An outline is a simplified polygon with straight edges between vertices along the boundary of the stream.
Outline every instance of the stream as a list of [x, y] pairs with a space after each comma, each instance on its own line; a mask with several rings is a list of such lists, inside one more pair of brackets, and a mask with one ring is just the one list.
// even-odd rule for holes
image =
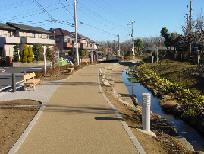
[[161, 115], [162, 117], [168, 120], [170, 124], [176, 128], [178, 135], [184, 137], [193, 147], [195, 151], [203, 151], [204, 153], [204, 137], [201, 136], [195, 129], [188, 125], [184, 123], [184, 121], [176, 119], [175, 119], [173, 115], [167, 114], [165, 113], [159, 105], [159, 99], [154, 97], [153, 96], [151, 92], [146, 89], [143, 85], [140, 85], [140, 83], [133, 83], [128, 81], [128, 78], [132, 78], [125, 73], [129, 70], [128, 69], [123, 71], [122, 76], [123, 81], [127, 88], [127, 89], [131, 96], [132, 94], [132, 93], [136, 96], [140, 105], [142, 105], [142, 93], [150, 93], [151, 95], [151, 108], [150, 108], [153, 113]]

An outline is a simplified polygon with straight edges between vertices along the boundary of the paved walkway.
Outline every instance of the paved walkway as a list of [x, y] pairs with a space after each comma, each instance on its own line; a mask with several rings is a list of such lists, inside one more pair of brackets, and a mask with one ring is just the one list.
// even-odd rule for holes
[[[98, 84], [98, 69], [113, 64], [101, 64], [99, 65], [93, 65], [76, 72], [70, 78], [63, 82], [53, 82], [52, 85], [57, 89], [53, 94], [52, 86], [50, 86], [50, 95], [48, 90], [46, 93], [51, 96], [46, 107], [25, 140], [21, 145], [17, 152], [19, 154], [29, 153], [38, 154], [52, 153], [57, 154], [61, 153], [80, 154], [94, 153], [101, 154], [109, 154], [122, 153], [126, 154], [137, 153], [137, 150], [130, 139], [120, 121], [117, 117], [100, 92]], [[31, 95], [32, 91], [27, 92]], [[49, 84], [41, 87], [45, 86], [49, 86]]]

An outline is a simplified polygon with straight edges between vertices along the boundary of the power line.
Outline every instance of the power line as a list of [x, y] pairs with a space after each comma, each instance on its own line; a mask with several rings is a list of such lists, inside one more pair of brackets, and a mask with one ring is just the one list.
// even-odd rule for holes
[[115, 27], [119, 27], [119, 24], [117, 24], [104, 17], [91, 9], [90, 9], [86, 6], [80, 2], [80, 7], [84, 8], [85, 9], [91, 14], [97, 18], [105, 22], [114, 26]]
[[[29, 0], [26, 1], [25, 0], [23, 0], [19, 2], [16, 2], [16, 3], [11, 3], [7, 5], [1, 6], [1, 8], [0, 11], [9, 10], [10, 9], [21, 7], [30, 4], [33, 2]], [[27, 2], [28, 2], [28, 3]], [[27, 3], [27, 4], [26, 3]]]
[[91, 16], [87, 13], [81, 9], [79, 7], [78, 9], [85, 14], [99, 23], [100, 23], [106, 27], [110, 27], [112, 31], [113, 29], [114, 31], [114, 28], [109, 26], [105, 24], [103, 23], [105, 22], [100, 22], [102, 21], [98, 20], [95, 18]]
[[[102, 5], [103, 5], [103, 8], [107, 8], [107, 10], [117, 18], [121, 19], [126, 22], [128, 21], [127, 18], [127, 16], [122, 14], [121, 12], [116, 9], [117, 8], [110, 5], [112, 4], [108, 4], [108, 2], [104, 0], [103, 1], [95, 0], [96, 1]], [[111, 12], [110, 10], [109, 9], [111, 9]], [[110, 8], [108, 9], [108, 7]]]
[[72, 14], [61, 1], [62, 0], [59, 0], [60, 4], [64, 7], [61, 8], [67, 9], [66, 10], [74, 19], [74, 16]]
[[[37, 14], [42, 14], [43, 12], [38, 13], [40, 12], [38, 11], [42, 9], [38, 8], [40, 9], [33, 8], [33, 9], [23, 13], [22, 12], [19, 14], [15, 14], [14, 16], [10, 17], [13, 21], [14, 20], [16, 19], [16, 20], [20, 18], [20, 17], [25, 18], [33, 16]], [[49, 5], [45, 6], [45, 8], [49, 8], [53, 6], [55, 6], [59, 3], [55, 3], [57, 4]], [[6, 21], [9, 17], [7, 16], [8, 17], [4, 16], [5, 17], [0, 19], [3, 20], [1, 19], [6, 19]], [[49, 11], [54, 11], [52, 10], [51, 10]], [[8, 14], [6, 15], [11, 15], [9, 14]]]
[[40, 4], [37, 0], [33, 0], [37, 5], [38, 7], [42, 9], [46, 14], [47, 12], [47, 14], [51, 20], [55, 21], [57, 19], [53, 18], [53, 16]]

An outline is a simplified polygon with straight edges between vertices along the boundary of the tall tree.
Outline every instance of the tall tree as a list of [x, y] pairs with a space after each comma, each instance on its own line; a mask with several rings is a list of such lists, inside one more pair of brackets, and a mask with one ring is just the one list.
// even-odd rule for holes
[[49, 49], [49, 45], [46, 45], [46, 57], [48, 60], [52, 60], [52, 52], [50, 48]]
[[33, 52], [32, 47], [29, 46], [28, 49], [28, 53], [27, 62], [33, 62]]
[[33, 49], [34, 53], [35, 56], [37, 61], [43, 60], [43, 52], [42, 54], [43, 49], [42, 44], [38, 43], [37, 43], [33, 45]]
[[141, 48], [143, 47], [143, 43], [141, 39], [136, 39], [138, 40], [134, 40], [134, 46], [136, 47], [137, 53], [139, 53]]
[[28, 52], [28, 48], [26, 43], [24, 46], [23, 55], [22, 61], [23, 63], [27, 63]]
[[15, 53], [14, 57], [14, 61], [19, 62], [20, 60], [19, 58], [20, 54], [19, 56], [20, 52], [20, 47], [18, 43], [14, 46], [14, 53]]
[[171, 47], [172, 45], [172, 38], [171, 34], [168, 33], [168, 29], [165, 27], [164, 26], [160, 32], [162, 37], [166, 38], [165, 39], [164, 43], [168, 50], [168, 47]]

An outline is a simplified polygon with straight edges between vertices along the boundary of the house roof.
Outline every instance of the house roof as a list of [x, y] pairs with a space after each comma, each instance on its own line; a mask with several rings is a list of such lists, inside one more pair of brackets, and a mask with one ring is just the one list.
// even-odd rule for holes
[[72, 38], [72, 33], [66, 30], [59, 28], [55, 28], [57, 29], [52, 28], [51, 30], [55, 35], [66, 36], [71, 36]]
[[40, 33], [50, 34], [51, 32], [42, 28], [43, 27], [34, 27], [27, 25], [22, 24], [10, 23], [12, 22], [7, 22], [6, 24], [11, 27], [19, 30], [25, 31], [29, 31], [33, 32]]
[[6, 24], [2, 23], [0, 23], [0, 29], [13, 30], [17, 30], [15, 28], [11, 27]]
[[90, 39], [90, 43], [95, 43], [95, 41], [91, 40]]
[[[77, 35], [78, 39], [89, 39], [90, 41], [90, 38], [86, 37], [83, 35], [78, 33]], [[73, 36], [74, 38], [75, 36], [75, 32], [71, 32]]]

